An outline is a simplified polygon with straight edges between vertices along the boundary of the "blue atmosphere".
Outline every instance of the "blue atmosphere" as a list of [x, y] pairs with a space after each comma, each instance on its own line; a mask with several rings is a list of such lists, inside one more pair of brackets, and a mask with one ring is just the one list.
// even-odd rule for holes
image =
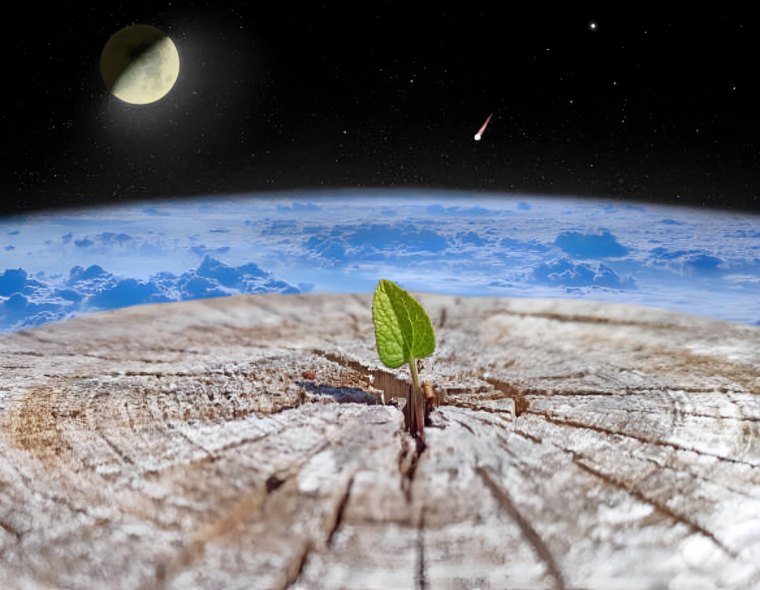
[[88, 313], [129, 306], [244, 294], [326, 292], [371, 292], [379, 278], [393, 279], [409, 290], [476, 296], [557, 297], [633, 303], [704, 315], [739, 323], [760, 325], [760, 217], [745, 214], [598, 200], [416, 191], [372, 191], [368, 190], [252, 196], [223, 196], [43, 213], [0, 219], [0, 332], [11, 332]]

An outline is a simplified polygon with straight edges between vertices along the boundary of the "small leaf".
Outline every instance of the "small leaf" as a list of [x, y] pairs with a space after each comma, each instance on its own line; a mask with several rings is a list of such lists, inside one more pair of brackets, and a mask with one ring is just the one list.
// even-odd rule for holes
[[382, 362], [390, 368], [396, 368], [414, 359], [428, 357], [435, 350], [435, 336], [431, 320], [421, 305], [404, 290], [390, 280], [380, 280], [374, 293], [372, 310], [378, 353]]

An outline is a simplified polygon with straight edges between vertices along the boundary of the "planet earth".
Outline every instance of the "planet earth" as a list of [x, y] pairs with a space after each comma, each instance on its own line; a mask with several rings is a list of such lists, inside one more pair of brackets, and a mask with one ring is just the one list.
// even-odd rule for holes
[[479, 296], [546, 298], [578, 298], [645, 305], [760, 326], [760, 215], [610, 200], [419, 190], [345, 190], [226, 196], [121, 204], [108, 207], [58, 210], [0, 218], [0, 331], [6, 333], [84, 314], [128, 306], [243, 294], [327, 292], [371, 292], [380, 278], [392, 279], [410, 291]]

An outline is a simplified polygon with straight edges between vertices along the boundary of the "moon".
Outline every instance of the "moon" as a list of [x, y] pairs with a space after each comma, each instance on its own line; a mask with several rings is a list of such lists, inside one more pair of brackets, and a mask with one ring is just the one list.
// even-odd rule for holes
[[143, 105], [155, 102], [164, 97], [173, 87], [179, 75], [180, 67], [179, 54], [173, 41], [160, 30], [150, 25], [138, 24], [123, 28], [110, 37], [102, 50], [100, 62], [100, 72], [107, 88], [115, 97], [129, 104]]

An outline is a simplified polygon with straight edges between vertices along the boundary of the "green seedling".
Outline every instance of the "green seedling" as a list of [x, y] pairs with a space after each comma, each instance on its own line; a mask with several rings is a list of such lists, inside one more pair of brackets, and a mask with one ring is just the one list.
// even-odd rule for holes
[[408, 292], [390, 280], [380, 280], [374, 292], [372, 310], [378, 354], [384, 365], [393, 369], [400, 367], [405, 364], [409, 365], [413, 386], [407, 398], [408, 431], [424, 441], [423, 428], [424, 424], [425, 404], [418, 377], [417, 360], [431, 355], [435, 348], [435, 335], [431, 320], [420, 303], [410, 296]]

